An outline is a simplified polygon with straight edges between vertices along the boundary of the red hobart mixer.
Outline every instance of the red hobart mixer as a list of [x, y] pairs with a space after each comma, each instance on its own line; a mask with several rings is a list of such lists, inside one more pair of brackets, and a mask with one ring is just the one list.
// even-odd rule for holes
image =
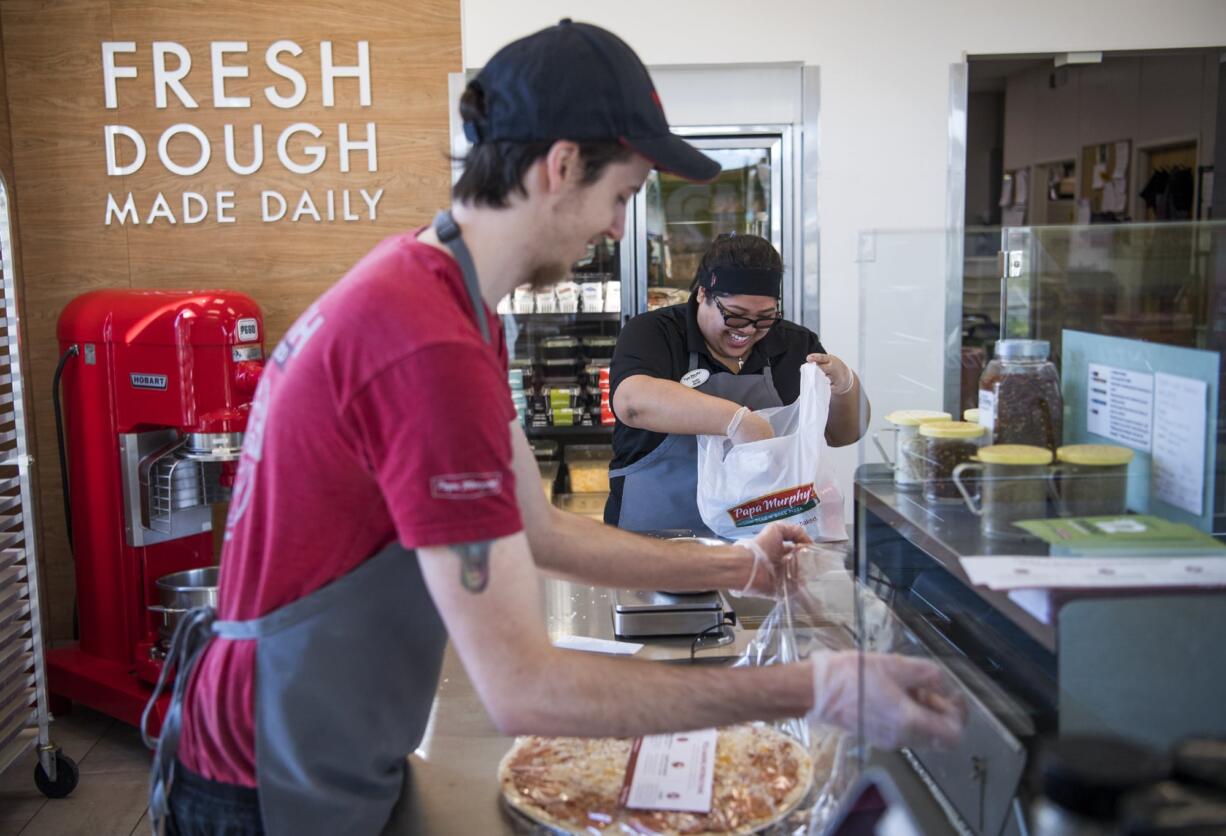
[[57, 704], [75, 700], [135, 726], [161, 669], [166, 640], [186, 604], [209, 601], [216, 591], [211, 506], [228, 499], [251, 402], [263, 365], [263, 324], [260, 309], [249, 296], [229, 291], [171, 291], [105, 290], [79, 296], [64, 309], [57, 324], [61, 358], [56, 374], [57, 420], [61, 414], [58, 392], [63, 391], [61, 450], [67, 441], [66, 515], [75, 564], [79, 642], [47, 653], [48, 687]]

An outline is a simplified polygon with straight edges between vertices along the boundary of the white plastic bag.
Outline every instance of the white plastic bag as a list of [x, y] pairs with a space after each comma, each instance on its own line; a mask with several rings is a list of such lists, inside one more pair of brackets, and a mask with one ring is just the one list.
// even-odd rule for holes
[[815, 542], [847, 539], [842, 495], [837, 488], [827, 452], [825, 431], [831, 396], [830, 380], [812, 363], [803, 364], [799, 397], [791, 405], [760, 410], [755, 413], [769, 420], [776, 437], [734, 446], [726, 436], [698, 436], [698, 507], [704, 523], [717, 535], [733, 540], [753, 536], [772, 521], [802, 525]]

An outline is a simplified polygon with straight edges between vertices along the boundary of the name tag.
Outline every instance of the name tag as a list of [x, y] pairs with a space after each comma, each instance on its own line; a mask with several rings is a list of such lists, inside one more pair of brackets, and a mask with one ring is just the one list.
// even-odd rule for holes
[[710, 376], [709, 370], [703, 369], [695, 369], [685, 374], [680, 381], [683, 385], [689, 388], [697, 388], [706, 382]]

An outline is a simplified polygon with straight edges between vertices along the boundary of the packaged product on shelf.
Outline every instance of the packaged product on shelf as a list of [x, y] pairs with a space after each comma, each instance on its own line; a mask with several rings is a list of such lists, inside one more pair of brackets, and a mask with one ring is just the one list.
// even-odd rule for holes
[[586, 493], [596, 491], [609, 492], [609, 466], [613, 455], [611, 445], [567, 445], [563, 451], [563, 457], [569, 472], [571, 490], [577, 493]]
[[615, 337], [600, 336], [582, 337], [581, 342], [584, 354], [591, 360], [611, 361], [617, 341]]
[[602, 385], [602, 380], [607, 387], [608, 376], [607, 374], [609, 366], [605, 363], [597, 362], [590, 362], [583, 368], [584, 381], [585, 385], [593, 388], [597, 388]]
[[558, 301], [553, 287], [543, 288], [539, 288], [534, 291], [535, 313], [539, 314], [546, 313], [558, 313]]
[[575, 360], [580, 344], [578, 339], [571, 337], [552, 337], [542, 340], [542, 346], [545, 360]]
[[542, 394], [547, 401], [551, 409], [566, 407], [580, 407], [585, 399], [583, 388], [576, 386], [566, 386], [564, 387], [547, 387], [542, 390]]
[[603, 520], [604, 508], [608, 498], [608, 491], [603, 492], [559, 494], [555, 495], [555, 505], [560, 508], [569, 512], [578, 514], [598, 520]]
[[579, 285], [573, 281], [564, 281], [553, 286], [557, 302], [557, 310], [562, 313], [577, 313], [579, 309]]
[[500, 299], [496, 306], [496, 313], [503, 315], [514, 314], [513, 299], [513, 294], [508, 294]]
[[979, 386], [980, 423], [989, 429], [992, 442], [996, 444], [1022, 444], [1044, 447], [1055, 453], [1063, 441], [1063, 404], [1059, 374], [1049, 358], [1049, 341], [1012, 339], [998, 341], [995, 347], [995, 355], [980, 377]]
[[531, 390], [535, 382], [535, 377], [532, 360], [524, 359], [514, 359], [509, 361], [508, 366], [508, 382], [513, 385], [516, 379], [520, 380], [525, 391]]
[[604, 311], [604, 283], [599, 281], [583, 281], [579, 286], [583, 312], [591, 313], [599, 313]]
[[546, 359], [542, 364], [543, 375], [540, 382], [544, 385], [551, 386], [558, 386], [577, 385], [581, 367], [579, 362], [575, 357], [561, 359]]
[[553, 426], [574, 426], [581, 421], [580, 410], [570, 407], [550, 407], [550, 413]]
[[605, 297], [604, 295], [604, 312], [620, 312], [621, 308], [621, 292], [620, 281], [607, 281], [604, 284]]
[[519, 314], [530, 314], [535, 312], [535, 306], [533, 289], [530, 284], [524, 284], [516, 287], [513, 293], [512, 305], [514, 313]]
[[555, 461], [538, 461], [538, 467], [543, 488], [548, 501], [552, 503], [554, 492], [554, 488], [559, 470], [559, 463]]
[[558, 442], [551, 439], [533, 439], [528, 442], [533, 451], [535, 457], [538, 461], [551, 461], [558, 460], [560, 449]]
[[524, 373], [523, 368], [518, 367], [508, 369], [508, 384], [512, 392], [524, 390]]

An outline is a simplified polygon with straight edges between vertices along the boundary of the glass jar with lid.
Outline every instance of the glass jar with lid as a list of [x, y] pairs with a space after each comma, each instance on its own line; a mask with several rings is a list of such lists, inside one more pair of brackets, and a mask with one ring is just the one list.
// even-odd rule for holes
[[[974, 461], [961, 463], [953, 469], [953, 479], [971, 511], [980, 517], [982, 534], [993, 539], [1025, 539], [1027, 533], [1012, 524], [1022, 520], [1042, 519], [1046, 517], [1052, 453], [1046, 448], [1029, 445], [993, 445], [980, 448]], [[979, 483], [981, 502], [976, 501], [969, 488], [966, 473], [980, 473]]]
[[1049, 360], [1050, 348], [1049, 341], [1010, 339], [996, 342], [994, 357], [982, 373], [979, 383], [979, 422], [987, 429], [993, 444], [1023, 444], [1045, 447], [1054, 453], [1063, 441], [1063, 405], [1059, 375], [1053, 363]]
[[[923, 441], [918, 435], [918, 428], [925, 423], [951, 420], [951, 415], [946, 412], [927, 410], [898, 410], [885, 415], [885, 421], [893, 426], [874, 433], [873, 440], [884, 461], [893, 470], [893, 479], [897, 489], [908, 490], [918, 488], [922, 481]], [[890, 456], [880, 438], [882, 434], [894, 434], [894, 456]]]
[[1060, 447], [1057, 452], [1057, 464], [1053, 471], [1054, 485], [1058, 499], [1058, 510], [1061, 516], [1070, 517], [1119, 515], [1126, 511], [1128, 470], [1133, 457], [1133, 451], [1126, 447], [1103, 444], [1079, 444]]
[[919, 426], [919, 435], [922, 440], [922, 472], [924, 501], [932, 503], [956, 503], [962, 501], [961, 495], [953, 479], [953, 471], [958, 465], [970, 460], [978, 453], [984, 434], [984, 427], [966, 422], [942, 421], [925, 423]]

